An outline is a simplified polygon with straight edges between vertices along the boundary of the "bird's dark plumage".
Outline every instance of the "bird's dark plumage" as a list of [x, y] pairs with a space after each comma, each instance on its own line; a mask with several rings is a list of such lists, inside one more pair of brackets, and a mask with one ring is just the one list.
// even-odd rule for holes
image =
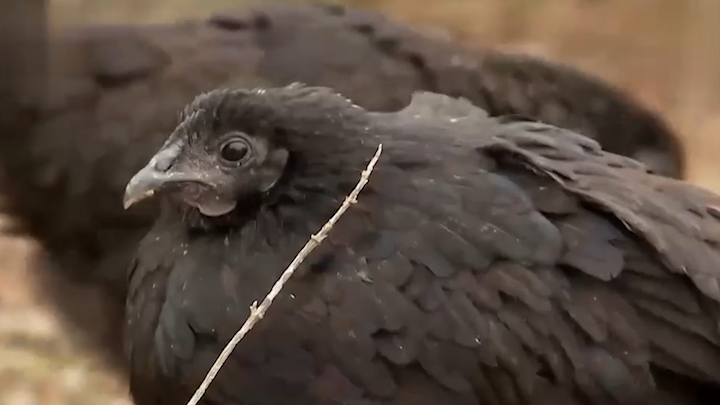
[[203, 404], [551, 404], [709, 404], [717, 401], [720, 378], [720, 197], [679, 181], [648, 174], [637, 161], [602, 151], [597, 142], [568, 130], [517, 118], [492, 118], [466, 100], [419, 92], [408, 107], [396, 113], [368, 112], [327, 88], [295, 85], [283, 88], [214, 91], [197, 97], [183, 112], [181, 122], [155, 157], [129, 181], [124, 198], [127, 206], [151, 195], [165, 201], [158, 220], [142, 242], [129, 273], [126, 341], [133, 397], [138, 405], [185, 403], [225, 344], [246, 319], [251, 302], [262, 299], [311, 234], [319, 229], [352, 189], [378, 144], [383, 143], [383, 153], [356, 205], [338, 222], [325, 243], [309, 257], [264, 317], [237, 348], [206, 393]]
[[[641, 106], [620, 91], [591, 76], [550, 62], [489, 51], [471, 52], [446, 41], [428, 37], [376, 13], [335, 7], [270, 3], [217, 14], [209, 19], [162, 25], [121, 25], [77, 28], [52, 41], [47, 94], [43, 98], [24, 100], [13, 127], [0, 135], [0, 164], [4, 175], [2, 189], [8, 203], [3, 210], [12, 216], [25, 233], [37, 239], [47, 252], [49, 268], [40, 280], [46, 285], [44, 294], [83, 332], [115, 338], [122, 322], [115, 316], [84, 321], [88, 298], [79, 293], [102, 285], [101, 294], [108, 302], [107, 314], [121, 314], [125, 296], [124, 272], [136, 244], [151, 226], [154, 208], [124, 212], [119, 202], [126, 182], [150, 157], [174, 127], [177, 112], [197, 94], [221, 86], [285, 85], [295, 81], [332, 87], [364, 107], [381, 111], [397, 110], [406, 105], [413, 90], [429, 90], [467, 98], [493, 115], [518, 114], [577, 130], [598, 139], [608, 150], [627, 155], [662, 156], [670, 175], [681, 176], [681, 153], [677, 138], [660, 117]], [[116, 361], [119, 342], [101, 339], [101, 344]], [[72, 294], [57, 285], [75, 284]]]

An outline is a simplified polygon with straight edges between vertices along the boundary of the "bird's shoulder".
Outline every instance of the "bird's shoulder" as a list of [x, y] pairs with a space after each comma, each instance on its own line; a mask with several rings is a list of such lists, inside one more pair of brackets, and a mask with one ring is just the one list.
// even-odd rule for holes
[[[570, 384], [585, 395], [621, 401], [624, 395], [646, 394], [656, 388], [656, 377], [650, 369], [663, 369], [702, 380], [716, 381], [720, 366], [720, 304], [720, 232], [719, 197], [687, 183], [650, 174], [635, 160], [602, 151], [598, 143], [571, 131], [528, 120], [512, 118], [496, 120], [474, 113], [468, 103], [442, 106], [448, 99], [443, 96], [417, 102], [445, 115], [447, 122], [428, 127], [457, 147], [430, 146], [407, 153], [388, 154], [386, 164], [375, 172], [368, 189], [345, 226], [362, 229], [363, 218], [373, 226], [367, 242], [349, 241], [344, 245], [353, 247], [337, 267], [345, 268], [344, 277], [329, 277], [348, 297], [334, 313], [341, 325], [353, 324], [366, 335], [352, 343], [367, 350], [366, 371], [344, 370], [378, 397], [405, 389], [392, 376], [398, 366], [418, 365], [436, 382], [465, 399], [477, 395], [503, 403], [514, 403], [513, 395], [533, 397], [548, 384]], [[491, 131], [493, 136], [468, 137], [464, 128]], [[463, 363], [464, 356], [476, 359], [474, 364]], [[473, 155], [465, 153], [474, 141]], [[423, 115], [422, 108], [408, 110]]]
[[[416, 133], [426, 128], [444, 141], [388, 154], [345, 225], [358, 239], [338, 233], [341, 260], [332, 268], [346, 270], [326, 280], [342, 287], [322, 290], [349, 297], [334, 314], [344, 327], [351, 323], [367, 333], [354, 343], [367, 349], [367, 371], [346, 371], [378, 396], [404, 390], [390, 377], [396, 368], [414, 363], [444, 387], [468, 399], [482, 389], [470, 376], [484, 374], [492, 388], [485, 395], [512, 404], [511, 396], [535, 395], [546, 384], [571, 384], [586, 395], [620, 400], [623, 395], [646, 393], [656, 388], [652, 367], [715, 382], [720, 368], [720, 333], [716, 327], [720, 316], [720, 217], [717, 210], [720, 197], [685, 182], [652, 175], [637, 161], [603, 151], [597, 142], [569, 130], [514, 117], [493, 119], [478, 113], [469, 103], [428, 94], [416, 98], [396, 122], [419, 121], [405, 127]], [[500, 374], [513, 381], [513, 390], [496, 380]], [[462, 351], [478, 363], [461, 365]], [[472, 138], [472, 130], [491, 132]], [[435, 123], [425, 126], [423, 115]]]

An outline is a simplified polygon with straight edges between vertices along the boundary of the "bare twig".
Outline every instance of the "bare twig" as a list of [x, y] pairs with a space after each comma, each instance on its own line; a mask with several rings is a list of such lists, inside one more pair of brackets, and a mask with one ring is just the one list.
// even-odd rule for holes
[[296, 270], [305, 259], [327, 236], [336, 223], [349, 207], [357, 202], [357, 197], [366, 184], [382, 152], [382, 144], [379, 144], [376, 152], [366, 168], [362, 173], [359, 181], [353, 190], [346, 198], [341, 206], [335, 213], [323, 226], [318, 233], [313, 234], [283, 273], [259, 306], [254, 301], [250, 309], [251, 313], [241, 328], [233, 337], [223, 350], [216, 360], [200, 386], [195, 392], [192, 398], [188, 401], [187, 405], [197, 405], [211, 383], [237, 345], [253, 327], [265, 314], [273, 301]]

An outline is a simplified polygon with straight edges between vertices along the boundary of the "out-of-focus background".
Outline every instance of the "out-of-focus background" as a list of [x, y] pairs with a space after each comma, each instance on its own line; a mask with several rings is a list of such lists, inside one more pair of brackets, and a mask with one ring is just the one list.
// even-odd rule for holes
[[[379, 9], [399, 19], [429, 30], [443, 29], [469, 47], [489, 47], [536, 54], [579, 67], [626, 89], [652, 108], [662, 113], [681, 134], [688, 162], [688, 180], [720, 193], [720, 1], [713, 0], [346, 0], [340, 1], [356, 7]], [[0, 236], [0, 405], [88, 405], [92, 404], [129, 405], [123, 385], [104, 370], [98, 359], [71, 344], [55, 320], [51, 309], [42, 306], [33, 288], [32, 272], [24, 260], [34, 251], [31, 242]], [[215, 9], [241, 3], [245, 0], [51, 0], [51, 22], [56, 30], [77, 23], [171, 21], [179, 18], [202, 16]]]

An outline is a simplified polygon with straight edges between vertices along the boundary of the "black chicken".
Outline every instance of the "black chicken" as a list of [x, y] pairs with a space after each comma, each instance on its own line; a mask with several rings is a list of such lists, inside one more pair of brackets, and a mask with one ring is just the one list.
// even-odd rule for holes
[[720, 396], [711, 386], [720, 382], [720, 197], [674, 179], [650, 175], [634, 160], [604, 152], [595, 141], [567, 130], [516, 118], [491, 118], [468, 101], [430, 93], [418, 93], [404, 110], [394, 113], [368, 112], [325, 87], [294, 86], [251, 90], [216, 90], [197, 97], [182, 113], [181, 122], [158, 153], [127, 183], [125, 206], [154, 195], [166, 196], [158, 221], [141, 243], [129, 273], [126, 340], [131, 372], [131, 392], [138, 405], [183, 404], [197, 387], [217, 355], [247, 317], [251, 303], [262, 298], [303, 245], [339, 207], [380, 142], [384, 152], [357, 204], [341, 219], [320, 250], [313, 254], [283, 291], [262, 321], [241, 342], [204, 397], [203, 404], [397, 404], [715, 404]]
[[0, 168], [5, 172], [2, 187], [7, 203], [3, 210], [12, 216], [25, 233], [38, 240], [50, 257], [40, 279], [46, 286], [44, 294], [73, 322], [118, 361], [120, 331], [125, 292], [125, 271], [139, 240], [151, 226], [156, 211], [153, 207], [127, 214], [119, 204], [125, 184], [161, 144], [174, 127], [177, 112], [197, 94], [233, 82], [233, 86], [284, 85], [297, 81], [334, 88], [364, 107], [382, 111], [398, 110], [408, 104], [411, 91], [421, 89], [465, 97], [494, 115], [515, 113], [564, 127], [575, 129], [595, 138], [610, 151], [640, 157], [664, 174], [679, 177], [683, 166], [677, 138], [660, 117], [643, 108], [620, 91], [595, 78], [566, 67], [526, 57], [463, 50], [451, 42], [430, 38], [374, 13], [337, 7], [273, 3], [218, 14], [206, 20], [173, 24], [88, 27], [71, 31], [52, 41], [47, 96], [23, 100], [23, 112], [14, 114], [15, 124], [0, 135]]

